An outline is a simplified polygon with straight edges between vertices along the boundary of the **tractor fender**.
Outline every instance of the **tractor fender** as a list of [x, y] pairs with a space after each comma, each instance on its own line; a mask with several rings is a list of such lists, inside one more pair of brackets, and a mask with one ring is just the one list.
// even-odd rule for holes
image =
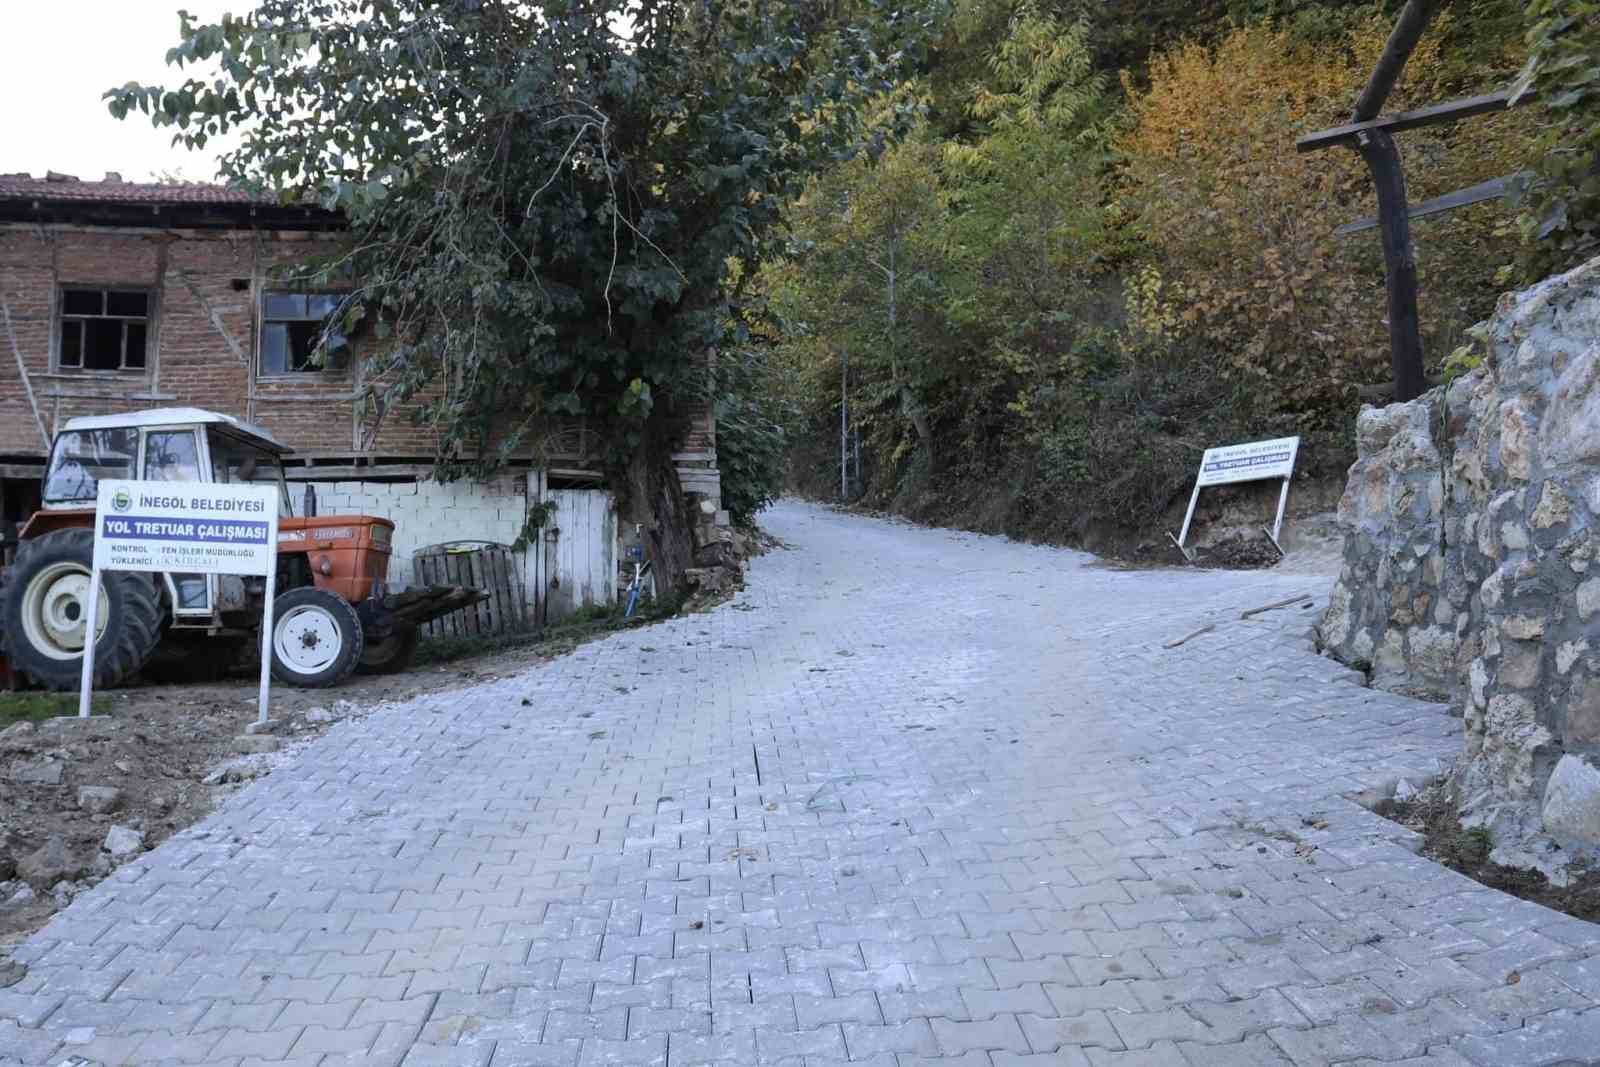
[[18, 533], [19, 542], [38, 538], [62, 529], [85, 527], [93, 529], [96, 511], [92, 508], [82, 509], [46, 510], [36, 511]]

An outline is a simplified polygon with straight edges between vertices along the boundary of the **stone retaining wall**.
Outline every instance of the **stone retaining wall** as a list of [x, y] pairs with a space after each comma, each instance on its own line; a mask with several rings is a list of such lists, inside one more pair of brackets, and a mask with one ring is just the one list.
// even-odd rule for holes
[[1600, 509], [1600, 259], [1502, 299], [1492, 319], [1478, 329], [1486, 355], [1481, 368], [1410, 403], [1363, 409], [1358, 419], [1358, 454], [1339, 511], [1348, 529], [1344, 569], [1318, 633], [1327, 652], [1370, 671], [1376, 685], [1434, 692], [1462, 706], [1466, 744], [1453, 783], [1470, 822], [1492, 826], [1507, 858], [1526, 859], [1531, 835], [1540, 829], [1573, 842], [1600, 843]]

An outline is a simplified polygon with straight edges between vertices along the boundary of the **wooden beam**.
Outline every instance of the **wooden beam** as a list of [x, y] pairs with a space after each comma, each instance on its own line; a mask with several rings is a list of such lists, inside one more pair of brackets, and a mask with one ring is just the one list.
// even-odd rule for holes
[[[1509, 182], [1523, 175], [1519, 173], [1490, 180], [1409, 206], [1407, 213], [1409, 218], [1415, 219], [1445, 212], [1468, 205], [1498, 198], [1504, 195]], [[1335, 236], [1344, 236], [1376, 228], [1380, 221], [1375, 217], [1364, 217], [1339, 227], [1335, 231]]]
[[1398, 150], [1390, 133], [1385, 130], [1373, 130], [1363, 136], [1358, 143], [1359, 150], [1370, 171], [1377, 194], [1381, 238], [1386, 270], [1386, 304], [1397, 402], [1407, 402], [1420, 396], [1426, 389], [1417, 302], [1417, 268], [1410, 233], [1404, 177]]
[[1441, 0], [1409, 0], [1401, 12], [1373, 71], [1358, 98], [1352, 114], [1352, 122], [1368, 121], [1378, 114], [1416, 45], [1441, 4]]
[[[1355, 142], [1361, 134], [1376, 131], [1396, 132], [1506, 110], [1510, 105], [1510, 92], [1504, 91], [1457, 100], [1365, 121], [1355, 122], [1307, 134], [1296, 141], [1296, 150], [1303, 153]], [[1524, 103], [1530, 96], [1526, 94], [1517, 103]]]

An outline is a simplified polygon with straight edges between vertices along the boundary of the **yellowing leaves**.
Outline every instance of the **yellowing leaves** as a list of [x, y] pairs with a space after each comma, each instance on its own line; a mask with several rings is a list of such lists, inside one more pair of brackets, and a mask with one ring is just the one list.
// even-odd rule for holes
[[[1119, 141], [1129, 206], [1166, 282], [1164, 298], [1182, 329], [1225, 351], [1267, 390], [1263, 403], [1334, 420], [1348, 411], [1350, 384], [1389, 378], [1381, 258], [1374, 232], [1334, 241], [1335, 227], [1374, 210], [1369, 179], [1355, 152], [1342, 150], [1303, 155], [1294, 151], [1294, 139], [1307, 131], [1348, 121], [1350, 105], [1383, 45], [1390, 23], [1376, 15], [1354, 18], [1341, 42], [1304, 43], [1284, 29], [1262, 23], [1236, 29], [1211, 46], [1185, 43], [1152, 61], [1150, 85], [1144, 92], [1127, 82], [1130, 118]], [[1486, 313], [1492, 294], [1490, 274], [1510, 246], [1477, 214], [1443, 217], [1413, 228], [1419, 259], [1428, 269], [1423, 301], [1425, 339], [1462, 328], [1462, 317]], [[1408, 131], [1400, 139], [1413, 201], [1503, 173], [1522, 134], [1499, 123], [1458, 137], [1443, 129]], [[1427, 79], [1440, 69], [1438, 52], [1447, 22], [1423, 39], [1389, 105], [1394, 110], [1437, 100]], [[1129, 319], [1144, 323], [1153, 315], [1137, 287], [1129, 287]]]

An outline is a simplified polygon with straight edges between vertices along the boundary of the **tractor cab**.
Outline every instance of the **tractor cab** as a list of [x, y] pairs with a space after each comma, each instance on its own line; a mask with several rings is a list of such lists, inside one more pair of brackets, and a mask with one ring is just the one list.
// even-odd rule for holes
[[[158, 482], [272, 485], [278, 488], [280, 519], [292, 519], [292, 507], [280, 457], [290, 450], [264, 429], [222, 414], [191, 408], [174, 408], [119, 415], [84, 417], [71, 420], [54, 441], [41, 492], [43, 511], [21, 531], [23, 539], [73, 521], [94, 509], [100, 478], [134, 479]], [[244, 580], [225, 576], [172, 573], [163, 575], [176, 626], [205, 628], [222, 622], [216, 618], [222, 605], [237, 600]]]

